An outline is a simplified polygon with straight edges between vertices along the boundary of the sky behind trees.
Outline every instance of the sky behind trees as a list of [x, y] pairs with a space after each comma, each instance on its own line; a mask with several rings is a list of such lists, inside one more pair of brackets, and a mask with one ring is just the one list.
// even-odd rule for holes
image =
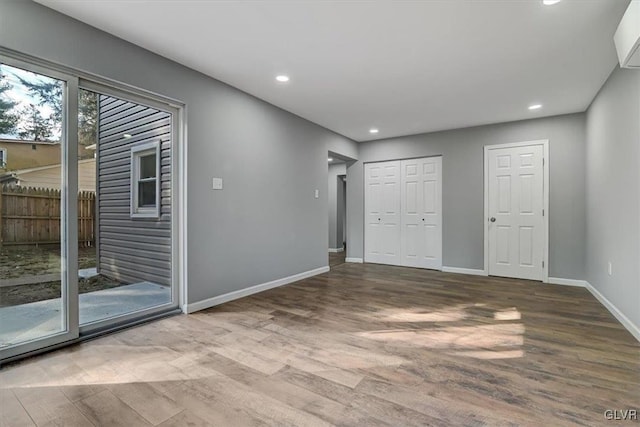
[[54, 79], [0, 63], [0, 131], [0, 138], [60, 142], [62, 128], [61, 123], [62, 93], [63, 83]]
[[[55, 79], [3, 64], [0, 64], [0, 138], [9, 139], [49, 142], [60, 142], [62, 133], [63, 98], [64, 82]], [[78, 115], [79, 144], [85, 147], [97, 143], [97, 121], [98, 117], [97, 94], [83, 89], [79, 90]]]

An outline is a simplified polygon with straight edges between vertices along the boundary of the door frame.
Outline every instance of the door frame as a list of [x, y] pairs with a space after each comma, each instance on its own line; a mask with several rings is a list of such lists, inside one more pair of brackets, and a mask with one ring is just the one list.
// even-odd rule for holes
[[543, 222], [543, 264], [543, 283], [548, 283], [549, 279], [549, 192], [550, 185], [549, 178], [549, 139], [537, 140], [520, 142], [489, 145], [484, 145], [484, 214], [483, 221], [484, 225], [483, 229], [484, 235], [484, 275], [489, 276], [489, 173], [489, 151], [494, 149], [513, 148], [540, 145], [543, 147], [543, 206], [544, 211]]

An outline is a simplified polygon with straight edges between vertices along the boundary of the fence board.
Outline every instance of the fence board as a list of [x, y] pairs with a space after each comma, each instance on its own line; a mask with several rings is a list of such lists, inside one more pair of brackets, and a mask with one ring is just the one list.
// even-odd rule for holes
[[[52, 189], [2, 186], [0, 190], [0, 246], [5, 245], [28, 245], [60, 243], [61, 227], [60, 223], [61, 207], [61, 191]], [[96, 209], [94, 192], [79, 192], [78, 197], [78, 241], [79, 247], [95, 246], [95, 217]]]

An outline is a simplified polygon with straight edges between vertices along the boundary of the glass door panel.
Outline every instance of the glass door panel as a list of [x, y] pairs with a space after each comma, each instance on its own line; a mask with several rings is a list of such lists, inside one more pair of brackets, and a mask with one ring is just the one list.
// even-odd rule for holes
[[173, 118], [172, 113], [119, 96], [108, 94], [109, 90], [97, 91], [81, 88], [79, 92], [78, 119], [78, 185], [80, 190], [78, 203], [79, 221], [78, 234], [79, 266], [79, 318], [82, 331], [97, 329], [177, 306], [173, 284], [172, 201]]
[[67, 129], [68, 95], [75, 85], [72, 79], [15, 61], [0, 59], [0, 359], [78, 337], [78, 328], [74, 321], [74, 310], [70, 308], [75, 284], [68, 260], [76, 254], [67, 247], [68, 228], [67, 223], [70, 216], [69, 204], [71, 193], [67, 177]]

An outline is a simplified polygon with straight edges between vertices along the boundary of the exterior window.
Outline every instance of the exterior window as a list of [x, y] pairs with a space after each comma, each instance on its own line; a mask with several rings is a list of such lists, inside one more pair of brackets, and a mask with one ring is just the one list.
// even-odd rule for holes
[[0, 168], [6, 168], [7, 164], [7, 150], [3, 148], [0, 148]]
[[159, 142], [154, 142], [137, 145], [131, 148], [131, 216], [134, 218], [158, 218], [160, 215], [160, 188], [159, 184], [160, 158], [160, 146]]

